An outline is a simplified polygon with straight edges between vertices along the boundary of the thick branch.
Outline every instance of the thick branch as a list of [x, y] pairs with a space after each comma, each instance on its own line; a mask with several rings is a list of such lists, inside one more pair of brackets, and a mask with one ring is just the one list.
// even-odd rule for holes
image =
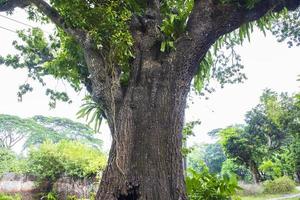
[[[185, 73], [190, 80], [193, 77], [197, 70], [199, 63], [211, 46], [219, 37], [240, 27], [242, 24], [257, 20], [270, 12], [278, 12], [286, 8], [290, 10], [296, 9], [300, 4], [300, 0], [262, 0], [251, 9], [244, 8], [235, 4], [221, 4], [215, 0], [197, 0], [195, 3], [194, 8], [190, 16], [187, 27], [188, 31], [187, 35], [180, 39], [177, 44], [177, 58], [181, 59], [183, 64], [179, 68], [180, 73]], [[188, 63], [188, 67], [183, 63]]]
[[46, 2], [43, 0], [30, 0], [30, 2], [34, 4], [39, 10], [40, 12], [44, 14], [55, 24], [59, 27], [61, 28], [67, 33], [75, 38], [79, 43], [83, 44], [85, 41], [87, 33], [83, 30], [72, 28], [68, 27], [65, 21], [60, 15], [57, 10], [52, 7]]
[[29, 5], [30, 4], [29, 1], [25, 0], [8, 0], [2, 3], [0, 3], [0, 12], [4, 12], [11, 11], [18, 7], [21, 8], [23, 8]]

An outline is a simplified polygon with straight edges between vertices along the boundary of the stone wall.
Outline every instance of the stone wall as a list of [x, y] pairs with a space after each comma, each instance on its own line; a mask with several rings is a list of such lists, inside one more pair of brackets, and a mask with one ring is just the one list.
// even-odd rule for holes
[[[32, 176], [23, 175], [19, 175], [12, 173], [8, 173], [0, 177], [0, 193], [13, 194], [20, 194], [23, 200], [31, 200], [40, 199], [40, 194], [47, 191], [49, 188], [48, 182], [38, 186], [36, 183], [36, 178]], [[52, 184], [52, 191], [58, 194], [59, 200], [65, 200], [69, 196], [75, 196], [79, 198], [87, 199], [97, 190], [98, 184], [95, 179], [75, 179], [68, 177], [62, 177]]]
[[98, 184], [95, 179], [87, 179], [89, 178], [81, 179], [75, 179], [68, 177], [63, 177], [59, 179], [53, 184], [53, 191], [55, 191], [58, 195], [60, 200], [61, 199], [67, 199], [67, 196], [75, 196], [79, 198], [86, 199], [87, 199], [98, 190]]

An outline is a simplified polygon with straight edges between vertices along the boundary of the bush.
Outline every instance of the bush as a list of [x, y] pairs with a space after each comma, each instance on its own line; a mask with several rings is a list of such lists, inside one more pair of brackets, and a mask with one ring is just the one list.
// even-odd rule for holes
[[186, 179], [188, 196], [190, 200], [229, 200], [234, 195], [236, 191], [239, 187], [238, 186], [237, 179], [233, 176], [230, 177], [226, 176], [222, 177], [218, 177], [214, 174], [210, 174], [208, 169], [205, 165], [202, 169], [202, 171], [200, 172], [196, 172], [195, 170], [189, 169], [189, 175]]
[[87, 146], [78, 142], [70, 141], [62, 141], [56, 144], [49, 141], [47, 141], [38, 148], [31, 148], [29, 152], [28, 160], [28, 164], [29, 172], [30, 173], [36, 176], [41, 180], [48, 180], [53, 181], [61, 175], [65, 175], [77, 178], [82, 178], [91, 176], [95, 176], [100, 170], [103, 170], [106, 163], [106, 156], [98, 150]]
[[12, 151], [8, 149], [4, 148], [0, 148], [0, 176], [5, 173], [10, 172], [18, 173], [20, 174], [27, 170], [25, 169], [27, 168], [25, 159], [20, 158]]
[[295, 182], [288, 177], [287, 176], [283, 176], [283, 177], [278, 178], [272, 181], [268, 181], [264, 182], [264, 193], [274, 194], [275, 193], [286, 193], [290, 192], [294, 190], [296, 185], [295, 186]]

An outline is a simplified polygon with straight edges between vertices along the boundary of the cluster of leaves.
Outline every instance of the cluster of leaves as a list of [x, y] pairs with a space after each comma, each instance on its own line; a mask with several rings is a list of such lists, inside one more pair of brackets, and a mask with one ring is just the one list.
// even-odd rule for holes
[[77, 113], [77, 117], [80, 118], [85, 118], [85, 119], [88, 123], [89, 127], [93, 122], [94, 124], [94, 128], [95, 132], [99, 132], [103, 117], [104, 118], [106, 118], [104, 110], [102, 106], [93, 101], [91, 96], [90, 95], [86, 95], [83, 100], [84, 102], [81, 106], [80, 110]]
[[187, 179], [186, 177], [187, 191], [189, 199], [194, 200], [210, 199], [211, 200], [230, 200], [235, 193], [237, 189], [239, 189], [237, 180], [234, 176], [228, 177], [227, 176], [221, 177], [217, 177], [216, 175], [209, 173], [209, 171], [207, 167], [203, 164], [202, 165], [202, 171], [198, 172], [192, 169], [189, 169]]
[[164, 39], [161, 44], [161, 48], [160, 49], [162, 52], [169, 51], [175, 48], [174, 43], [175, 40], [185, 31], [188, 17], [192, 10], [194, 3], [194, 1], [190, 0], [170, 0], [168, 1], [163, 1], [162, 4], [161, 12], [162, 12], [164, 18], [161, 25], [161, 30], [163, 33], [165, 38]]
[[[77, 43], [63, 32], [59, 30], [55, 33], [46, 37], [43, 31], [39, 28], [33, 28], [26, 31], [19, 31], [18, 34], [20, 41], [14, 41], [13, 46], [20, 52], [15, 55], [8, 55], [5, 57], [0, 57], [0, 64], [13, 67], [15, 69], [28, 69], [28, 78], [35, 80], [42, 84], [43, 86], [47, 86], [44, 78], [51, 74], [54, 78], [68, 81], [75, 90], [77, 91], [81, 89], [81, 83], [88, 84], [89, 80], [87, 79], [88, 73], [86, 65], [83, 56], [83, 52]], [[56, 107], [56, 100], [58, 100], [71, 103], [71, 101], [66, 93], [55, 89], [47, 88], [45, 92], [50, 98], [50, 103], [48, 104], [52, 107]], [[24, 84], [19, 87], [18, 98], [21, 101], [24, 94], [33, 90], [33, 89], [27, 80]]]
[[80, 178], [88, 177], [92, 176], [96, 176], [99, 171], [103, 170], [106, 163], [106, 156], [98, 150], [78, 142], [66, 141], [60, 141], [59, 143], [55, 144], [49, 141], [45, 141], [39, 148], [31, 148], [29, 152], [27, 164], [28, 166], [28, 172], [36, 176], [41, 180], [54, 180], [60, 176], [63, 175]]
[[283, 17], [276, 20], [273, 24], [272, 29], [272, 33], [277, 37], [279, 42], [281, 42], [286, 41], [289, 47], [295, 46], [299, 46], [300, 44], [300, 39], [299, 35], [300, 31], [299, 24], [300, 26], [300, 15], [299, 8], [298, 10], [291, 12], [287, 13], [284, 13]]
[[26, 169], [26, 160], [18, 156], [12, 151], [5, 148], [0, 148], [0, 176], [5, 173], [10, 172], [19, 173], [17, 174], [23, 173], [24, 169]]

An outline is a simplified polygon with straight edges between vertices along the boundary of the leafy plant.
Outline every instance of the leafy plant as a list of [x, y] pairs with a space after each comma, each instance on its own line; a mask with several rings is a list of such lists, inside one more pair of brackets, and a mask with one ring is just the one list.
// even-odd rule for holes
[[186, 179], [187, 188], [188, 196], [190, 200], [230, 200], [231, 198], [235, 193], [237, 189], [239, 189], [237, 180], [234, 176], [228, 177], [229, 176], [218, 177], [214, 174], [210, 174], [208, 169], [203, 163], [202, 171], [198, 172], [192, 169], [189, 169], [187, 178]]
[[264, 193], [274, 194], [275, 193], [288, 193], [294, 190], [296, 185], [295, 182], [288, 177], [287, 176], [283, 176], [283, 177], [278, 178], [272, 181], [269, 180], [269, 181], [264, 182]]

